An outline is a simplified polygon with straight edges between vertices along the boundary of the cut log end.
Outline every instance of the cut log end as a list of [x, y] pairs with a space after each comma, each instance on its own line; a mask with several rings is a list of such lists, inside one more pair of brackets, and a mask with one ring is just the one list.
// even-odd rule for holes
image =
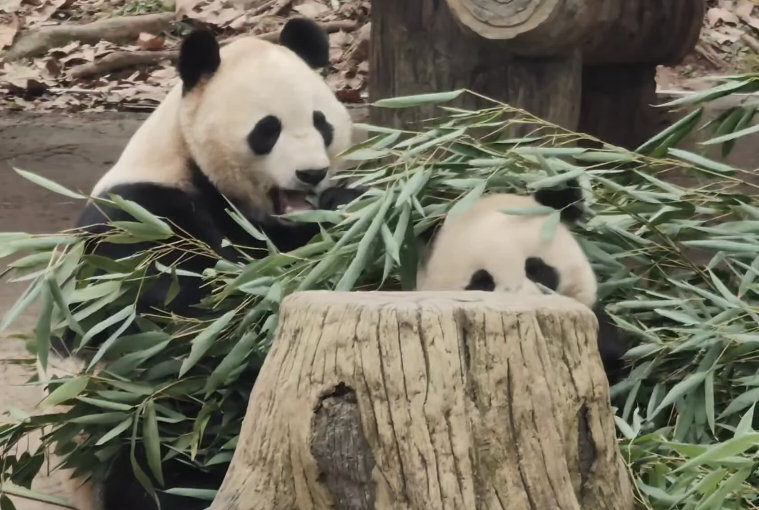
[[481, 509], [506, 507], [513, 509], [545, 508], [598, 510], [610, 508], [625, 510], [633, 508], [631, 485], [616, 443], [608, 387], [595, 343], [596, 325], [592, 312], [579, 303], [559, 296], [531, 297], [479, 292], [359, 293], [308, 292], [289, 296], [282, 304], [279, 332], [254, 388], [232, 465], [211, 509], [238, 510], [281, 508], [351, 509], [443, 507]]

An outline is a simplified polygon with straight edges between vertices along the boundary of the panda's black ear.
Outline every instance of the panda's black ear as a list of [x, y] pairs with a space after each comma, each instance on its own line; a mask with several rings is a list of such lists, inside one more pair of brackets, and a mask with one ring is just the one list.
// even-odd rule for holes
[[559, 210], [561, 210], [561, 221], [569, 223], [576, 223], [583, 215], [582, 201], [583, 197], [582, 192], [576, 179], [571, 179], [563, 188], [546, 188], [535, 191], [534, 198], [539, 204]]
[[219, 45], [212, 33], [206, 30], [197, 30], [188, 35], [181, 44], [177, 66], [179, 74], [183, 82], [184, 92], [191, 90], [202, 78], [212, 75], [218, 68], [221, 62]]
[[329, 64], [329, 40], [327, 34], [317, 23], [310, 19], [304, 18], [295, 18], [289, 20], [284, 26], [280, 35], [280, 44], [290, 49], [303, 59], [311, 68], [316, 69], [324, 67]]

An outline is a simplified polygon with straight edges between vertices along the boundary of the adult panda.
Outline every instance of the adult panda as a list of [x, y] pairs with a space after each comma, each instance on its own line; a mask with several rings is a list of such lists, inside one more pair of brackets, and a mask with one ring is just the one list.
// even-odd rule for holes
[[[598, 346], [609, 383], [613, 385], [624, 376], [625, 370], [622, 358], [627, 349], [626, 343], [601, 304], [597, 302], [597, 280], [590, 262], [569, 228], [582, 217], [582, 192], [574, 181], [562, 189], [543, 189], [530, 196], [511, 194], [493, 194], [481, 198], [459, 217], [448, 216], [433, 237], [425, 265], [421, 265], [417, 277], [417, 290], [473, 290], [541, 294], [539, 284], [557, 293], [577, 300], [592, 309], [599, 323]], [[541, 234], [548, 217], [544, 214], [505, 214], [503, 210], [534, 209], [547, 206], [560, 211], [561, 222], [548, 240], [541, 240]]]
[[[175, 230], [204, 242], [217, 254], [235, 259], [236, 251], [223, 245], [224, 239], [266, 254], [266, 242], [254, 238], [229, 216], [230, 202], [281, 251], [289, 251], [305, 244], [320, 231], [317, 224], [297, 224], [278, 217], [282, 214], [315, 207], [308, 200], [316, 199], [318, 208], [334, 208], [355, 198], [359, 192], [330, 185], [330, 178], [338, 165], [338, 155], [350, 146], [352, 125], [349, 113], [315, 70], [328, 64], [329, 43], [326, 33], [313, 21], [301, 18], [286, 22], [278, 45], [252, 37], [237, 39], [221, 49], [211, 32], [197, 31], [187, 36], [181, 45], [178, 62], [179, 82], [136, 132], [115, 164], [95, 185], [91, 195], [106, 198], [112, 194], [134, 202], [169, 222]], [[134, 221], [126, 212], [90, 202], [85, 208], [77, 224], [95, 234], [107, 231], [106, 221]], [[203, 295], [197, 279], [180, 277], [180, 292], [171, 302], [170, 311], [188, 315]], [[173, 252], [160, 259], [165, 264], [180, 262], [180, 268], [199, 273], [216, 262], [214, 256]], [[165, 276], [143, 292], [140, 304], [142, 309], [163, 308], [172, 278]], [[99, 242], [96, 253], [116, 260], [143, 251], [149, 244], [117, 244]]]
[[[349, 114], [315, 70], [328, 64], [328, 35], [314, 22], [304, 18], [287, 21], [277, 44], [250, 37], [238, 39], [221, 48], [211, 33], [197, 30], [186, 37], [179, 48], [178, 73], [181, 80], [134, 134], [116, 163], [95, 185], [91, 195], [106, 198], [114, 194], [133, 202], [170, 223], [175, 232], [181, 232], [207, 244], [214, 253], [191, 253], [166, 250], [160, 261], [198, 274], [215, 264], [220, 256], [235, 258], [235, 252], [223, 244], [224, 239], [250, 248], [253, 255], [266, 253], [267, 243], [251, 236], [229, 216], [230, 202], [262, 233], [281, 251], [289, 251], [305, 244], [320, 231], [317, 224], [296, 224], [279, 217], [284, 213], [315, 207], [308, 202], [315, 197], [318, 208], [332, 208], [355, 199], [361, 192], [330, 186], [330, 178], [338, 166], [338, 155], [350, 146], [352, 125]], [[84, 483], [73, 478], [75, 503], [80, 510], [152, 510], [158, 506], [133, 475], [128, 450], [100, 473], [102, 478]], [[201, 313], [196, 305], [205, 295], [198, 278], [179, 276], [180, 290], [168, 306], [164, 304], [171, 285], [170, 276], [160, 276], [141, 293], [137, 311], [159, 309], [190, 316]], [[165, 487], [218, 488], [226, 470], [216, 467], [205, 474], [175, 459], [164, 464]], [[108, 221], [134, 221], [134, 217], [119, 209], [91, 201], [86, 205], [77, 225], [90, 233], [101, 234], [109, 231]], [[114, 259], [133, 256], [158, 243], [121, 244], [98, 240], [90, 246], [94, 253]], [[58, 346], [59, 364], [41, 377], [76, 369], [87, 354], [77, 350], [70, 337]], [[158, 493], [162, 510], [200, 510], [209, 504], [203, 500]], [[86, 348], [99, 347], [96, 338]]]

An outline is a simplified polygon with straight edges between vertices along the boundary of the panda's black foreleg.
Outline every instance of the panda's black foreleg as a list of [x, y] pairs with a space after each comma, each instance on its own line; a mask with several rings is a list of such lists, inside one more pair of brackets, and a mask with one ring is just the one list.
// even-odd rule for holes
[[[119, 455], [111, 466], [102, 483], [103, 510], [157, 510], [157, 506], [152, 498], [135, 477], [133, 472], [127, 448]], [[175, 459], [163, 462], [162, 469], [165, 481], [167, 487], [190, 488], [213, 490], [217, 490], [220, 486], [226, 473], [226, 465], [218, 465], [205, 472], [197, 468]], [[161, 510], [204, 510], [210, 505], [209, 501], [193, 498], [168, 494], [158, 489], [158, 496], [161, 506]], [[143, 446], [138, 446], [138, 451], [140, 458], [144, 450]]]
[[628, 370], [624, 362], [623, 357], [627, 350], [628, 346], [624, 337], [608, 315], [602, 305], [596, 304], [593, 309], [599, 325], [597, 343], [610, 387], [626, 377]]

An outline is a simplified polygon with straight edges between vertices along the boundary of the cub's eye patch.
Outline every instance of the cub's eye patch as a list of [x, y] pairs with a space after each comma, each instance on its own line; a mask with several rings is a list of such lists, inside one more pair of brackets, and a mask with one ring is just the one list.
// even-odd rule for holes
[[273, 115], [269, 115], [258, 121], [247, 137], [247, 141], [252, 151], [258, 155], [264, 155], [270, 153], [276, 144], [282, 129], [281, 121]]
[[527, 257], [525, 264], [525, 271], [528, 278], [535, 283], [539, 283], [554, 291], [558, 290], [559, 280], [559, 274], [555, 268], [545, 263], [541, 257]]
[[492, 275], [487, 271], [483, 269], [479, 269], [472, 274], [469, 283], [464, 290], [494, 291], [495, 285]]
[[325, 146], [329, 147], [333, 140], [334, 133], [334, 129], [332, 125], [328, 122], [325, 116], [322, 112], [317, 110], [313, 112], [313, 123], [314, 127], [318, 130], [324, 140]]

